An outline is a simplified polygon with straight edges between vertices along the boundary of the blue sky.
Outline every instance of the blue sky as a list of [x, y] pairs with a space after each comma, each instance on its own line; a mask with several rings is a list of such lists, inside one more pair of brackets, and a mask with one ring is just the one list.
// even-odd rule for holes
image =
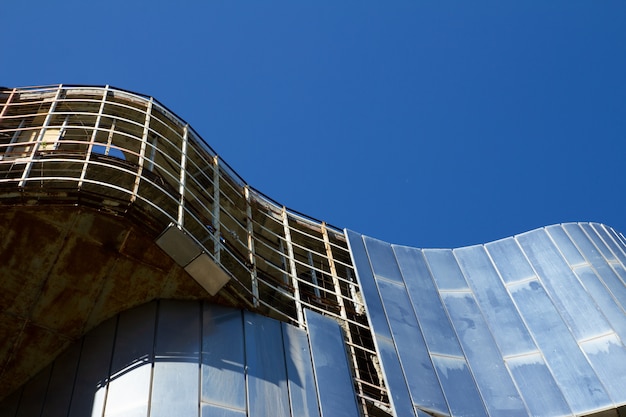
[[626, 176], [623, 169], [626, 146], [626, 2], [608, 1], [326, 1], [148, 1], [102, 1], [5, 1], [0, 4], [0, 84], [10, 87], [64, 83], [110, 85], [152, 95], [192, 125], [248, 183], [284, 205], [342, 228], [346, 227], [386, 241], [420, 247], [454, 247], [486, 242], [549, 224], [570, 221], [600, 221], [625, 232]]

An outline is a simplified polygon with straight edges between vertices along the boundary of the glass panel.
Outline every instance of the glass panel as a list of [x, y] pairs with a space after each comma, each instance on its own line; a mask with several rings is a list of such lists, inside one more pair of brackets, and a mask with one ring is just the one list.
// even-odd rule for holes
[[394, 250], [414, 309], [429, 351], [448, 355], [461, 356], [462, 352], [451, 325], [442, 304], [437, 290], [432, 279], [421, 250], [407, 247], [394, 246]]
[[598, 277], [591, 267], [576, 268], [575, 272], [585, 287], [588, 292], [594, 299], [615, 332], [619, 335], [622, 340], [626, 340], [626, 320], [624, 320], [624, 312], [609, 291]]
[[111, 370], [111, 377], [106, 401], [105, 416], [147, 416], [151, 381], [152, 356], [156, 315], [156, 303], [151, 303], [120, 314], [118, 324]]
[[395, 412], [394, 416], [413, 416], [414, 410], [405, 378], [410, 377], [404, 375], [397, 355], [396, 349], [391, 339], [383, 338], [378, 338], [378, 350], [385, 375], [385, 380], [389, 390], [391, 404]]
[[449, 405], [453, 416], [473, 417], [474, 416], [487, 416], [486, 412], [483, 406], [483, 402], [477, 390], [475, 383], [464, 359], [460, 358], [433, 355], [432, 359]]
[[498, 241], [486, 244], [485, 246], [491, 257], [504, 282], [508, 283], [528, 279], [534, 277], [535, 273], [522, 252], [514, 238], [507, 238]]
[[[70, 348], [60, 355], [54, 362], [52, 373], [49, 384], [48, 393], [46, 396], [46, 402], [43, 409], [42, 416], [66, 415], [70, 404], [71, 400], [81, 347], [80, 342], [73, 344]], [[0, 409], [0, 415], [3, 415]]]
[[52, 365], [49, 365], [41, 371], [26, 383], [23, 389], [18, 411], [16, 416], [23, 417], [37, 417], [41, 416], [42, 409], [43, 405], [49, 385], [49, 381], [52, 368]]
[[358, 417], [360, 414], [355, 395], [352, 378], [345, 349], [342, 332], [337, 322], [332, 319], [309, 310], [305, 310], [306, 323], [308, 327], [312, 358], [317, 382], [321, 412], [322, 417]]
[[469, 288], [460, 270], [452, 251], [449, 249], [424, 249], [423, 252], [426, 259], [435, 282], [440, 290], [463, 290]]
[[22, 389], [18, 389], [12, 393], [7, 397], [0, 401], [0, 416], [13, 417], [16, 415], [19, 406], [20, 398], [21, 397], [23, 388]]
[[609, 332], [610, 328], [593, 301], [581, 285], [576, 276], [563, 259], [544, 230], [540, 229], [535, 231], [518, 236], [519, 243], [534, 267], [557, 310], [572, 331], [577, 340], [585, 339]]
[[[389, 319], [394, 340], [400, 359], [402, 370], [407, 382], [399, 378], [388, 378], [391, 392], [398, 390], [405, 391], [408, 385], [413, 403], [425, 409], [447, 414], [448, 410], [422, 335], [419, 325], [404, 286], [400, 286], [387, 281], [379, 281], [379, 286], [385, 309]], [[391, 386], [391, 380], [402, 385], [398, 387]], [[382, 365], [388, 375], [386, 361]]]
[[598, 375], [615, 403], [623, 403], [626, 399], [626, 393], [624, 389], [626, 386], [626, 349], [618, 337], [615, 333], [611, 334], [587, 341], [580, 344], [581, 347], [595, 371]]
[[290, 415], [287, 381], [281, 329], [281, 323], [272, 319], [244, 311], [244, 322], [248, 393], [249, 413], [250, 417], [286, 417]]
[[514, 299], [534, 338], [568, 403], [574, 412], [578, 414], [591, 410], [610, 406], [611, 402], [600, 382], [588, 363], [550, 299], [538, 281], [534, 280], [517, 284], [512, 284], [509, 288]]
[[514, 355], [536, 350], [535, 344], [532, 340], [498, 274], [487, 255], [482, 245], [458, 249], [454, 251], [463, 272], [474, 293], [477, 301], [499, 347], [504, 356]]
[[116, 326], [116, 319], [110, 319], [97, 327], [85, 336], [76, 377], [69, 416], [71, 417], [100, 416], [103, 412], [105, 389], [104, 382], [108, 378]]
[[533, 416], [558, 416], [571, 415], [571, 412], [559, 388], [553, 378], [540, 353], [538, 352], [530, 355], [525, 355], [507, 359], [506, 363], [512, 376], [520, 390], [524, 400], [529, 410], [529, 414]]
[[368, 320], [373, 328], [373, 332], [391, 339], [391, 334], [387, 322], [379, 295], [362, 238], [362, 235], [356, 233], [351, 231], [347, 231], [347, 235], [350, 251], [353, 257], [356, 274], [362, 294], [367, 313]]
[[205, 304], [203, 308], [201, 379], [201, 401], [224, 405], [230, 408], [242, 410], [246, 409], [245, 375], [244, 366], [244, 340], [242, 315], [241, 311], [218, 306]]
[[150, 417], [156, 417], [160, 416], [169, 417], [174, 415], [183, 416], [191, 416], [198, 415], [199, 388], [200, 313], [198, 304], [181, 301], [162, 301], [159, 303], [158, 320], [155, 347], [155, 360], [154, 367]]
[[561, 225], [555, 225], [546, 228], [547, 232], [554, 241], [557, 247], [563, 255], [569, 265], [573, 266], [586, 264], [586, 261], [572, 242]]
[[305, 331], [282, 322], [283, 331], [284, 347], [286, 354], [287, 371], [289, 387], [291, 410], [293, 416], [311, 417], [315, 416], [319, 417], [319, 408], [317, 398], [317, 393], [307, 335]]
[[456, 330], [467, 359], [490, 416], [521, 416], [526, 415], [526, 411], [517, 391], [505, 367], [504, 362], [496, 346], [491, 334], [470, 292], [444, 292], [442, 296]]
[[383, 278], [401, 283], [402, 279], [397, 266], [397, 262], [394, 255], [390, 244], [385, 242], [364, 236], [363, 238], [371, 264], [373, 272], [376, 278]]

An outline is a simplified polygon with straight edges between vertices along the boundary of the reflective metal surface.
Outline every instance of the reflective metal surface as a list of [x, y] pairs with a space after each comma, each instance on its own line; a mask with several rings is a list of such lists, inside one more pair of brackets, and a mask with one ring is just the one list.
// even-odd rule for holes
[[[551, 226], [483, 245], [454, 249], [419, 249], [392, 245], [351, 232], [347, 233], [370, 321], [381, 357], [381, 368], [387, 381], [396, 415], [439, 415], [540, 416], [591, 415], [626, 406], [626, 348], [624, 341], [626, 326], [625, 246], [623, 236], [601, 224], [581, 223]], [[412, 412], [405, 404], [412, 402]], [[605, 415], [617, 415], [614, 410]]]
[[358, 405], [355, 400], [354, 390], [352, 385], [347, 355], [343, 342], [343, 337], [340, 327], [332, 319], [311, 311], [307, 309], [305, 316], [308, 325], [313, 365], [316, 378], [319, 384], [318, 389], [321, 413], [322, 417], [359, 417]]

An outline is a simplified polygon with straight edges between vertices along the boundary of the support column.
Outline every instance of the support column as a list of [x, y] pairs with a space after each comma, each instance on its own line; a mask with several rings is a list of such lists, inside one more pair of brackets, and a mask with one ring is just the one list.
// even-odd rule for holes
[[352, 367], [357, 383], [355, 388], [358, 390], [359, 398], [364, 409], [366, 409], [365, 401], [363, 398], [363, 390], [359, 368], [356, 358], [356, 352], [354, 347], [354, 343], [350, 329], [344, 300], [342, 295], [340, 283], [335, 264], [327, 228], [325, 222], [322, 222], [321, 228], [331, 275], [338, 304], [340, 308], [340, 315], [344, 322], [344, 332], [348, 343], [347, 344], [348, 351], [352, 362]]
[[104, 89], [102, 98], [95, 124], [93, 129], [83, 167], [80, 178], [78, 184], [79, 189], [82, 187], [90, 161], [96, 137], [101, 121], [105, 106], [108, 93], [109, 86], [107, 85]]
[[184, 126], [181, 148], [180, 174], [179, 179], [179, 200], [177, 222], [180, 230], [184, 225], [184, 211], [185, 199], [186, 177], [187, 148], [188, 142], [188, 125]]
[[219, 181], [220, 177], [219, 170], [219, 158], [216, 154], [214, 158], [213, 189], [213, 225], [214, 229], [213, 233], [214, 243], [214, 261], [220, 265], [221, 243], [220, 205], [220, 190]]
[[143, 172], [144, 165], [145, 161], [145, 156], [148, 138], [149, 131], [149, 127], [151, 116], [151, 112], [153, 103], [153, 99], [151, 96], [146, 110], [143, 133], [141, 140], [140, 152], [139, 155], [137, 176], [136, 176], [132, 194], [131, 197], [131, 202], [134, 202], [136, 199], [138, 194], [138, 190]]
[[249, 260], [251, 271], [251, 282], [253, 298], [253, 303], [254, 307], [258, 307], [259, 303], [259, 292], [257, 276], [257, 271], [255, 259], [255, 250], [253, 234], [254, 232], [253, 227], [251, 202], [249, 186], [245, 185], [244, 189], [246, 201], [246, 214], [247, 236], [248, 244]]
[[287, 248], [289, 264], [289, 271], [291, 278], [294, 294], [294, 298], [296, 306], [296, 312], [298, 324], [300, 328], [305, 328], [302, 307], [299, 289], [299, 284], [298, 280], [293, 248], [288, 220], [288, 215], [285, 207], [283, 205], [282, 213], [282, 217], [286, 244]]
[[32, 168], [33, 160], [45, 135], [46, 130], [50, 123], [50, 121], [56, 109], [56, 107], [61, 97], [63, 90], [62, 84], [60, 84], [58, 88], [55, 96], [51, 104], [41, 129], [35, 143], [33, 145], [31, 152], [30, 157], [24, 170], [21, 177], [20, 181], [18, 185], [21, 189], [24, 186]]

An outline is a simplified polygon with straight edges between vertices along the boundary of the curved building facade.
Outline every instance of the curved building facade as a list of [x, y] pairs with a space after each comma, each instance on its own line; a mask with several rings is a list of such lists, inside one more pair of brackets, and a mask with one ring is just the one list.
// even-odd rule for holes
[[109, 87], [59, 86], [2, 89], [0, 97], [0, 248], [0, 416], [156, 416], [161, 415], [208, 416], [621, 416], [626, 402], [626, 239], [608, 226], [588, 223], [555, 225], [491, 243], [458, 249], [421, 249], [398, 246], [335, 227], [286, 208], [246, 184], [188, 124], [151, 97]]

